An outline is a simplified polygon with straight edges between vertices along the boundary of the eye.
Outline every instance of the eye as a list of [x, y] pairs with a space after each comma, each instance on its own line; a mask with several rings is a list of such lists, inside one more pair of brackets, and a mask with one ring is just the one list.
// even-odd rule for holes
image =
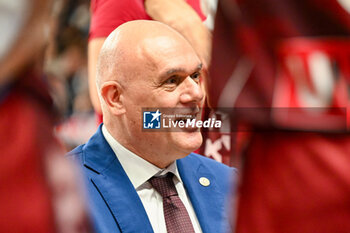
[[196, 81], [198, 83], [200, 79], [200, 74], [201, 76], [200, 72], [196, 72], [194, 73], [190, 76], [194, 81]]
[[180, 80], [181, 79], [177, 76], [172, 76], [166, 80], [165, 83], [166, 84], [170, 85], [174, 84], [178, 84]]

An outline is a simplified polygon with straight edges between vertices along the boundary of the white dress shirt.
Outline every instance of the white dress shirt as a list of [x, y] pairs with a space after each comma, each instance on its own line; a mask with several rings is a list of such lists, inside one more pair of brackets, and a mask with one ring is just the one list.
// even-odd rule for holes
[[196, 233], [201, 233], [202, 231], [194, 210], [189, 198], [185, 190], [175, 162], [170, 165], [165, 169], [161, 169], [138, 156], [124, 147], [113, 138], [104, 125], [102, 127], [102, 132], [106, 140], [114, 152], [138, 194], [146, 211], [152, 227], [155, 233], [166, 233], [166, 225], [163, 210], [163, 201], [161, 196], [151, 185], [148, 181], [152, 176], [162, 176], [169, 172], [174, 174], [173, 180], [178, 194], [186, 209], [190, 217], [194, 229]]

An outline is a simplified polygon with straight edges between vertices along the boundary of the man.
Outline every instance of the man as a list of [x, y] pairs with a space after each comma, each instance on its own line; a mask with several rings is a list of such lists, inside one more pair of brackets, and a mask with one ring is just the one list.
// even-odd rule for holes
[[[142, 132], [142, 108], [179, 108], [197, 111], [202, 104], [203, 94], [200, 84], [201, 63], [193, 48], [178, 32], [159, 22], [139, 20], [126, 23], [117, 28], [106, 40], [101, 50], [98, 65], [97, 85], [101, 102], [104, 123], [86, 145], [80, 146], [71, 152], [71, 156], [82, 164], [87, 182], [88, 195], [90, 199], [92, 216], [97, 232], [225, 232], [228, 228], [225, 209], [226, 196], [230, 188], [230, 181], [233, 170], [224, 165], [199, 155], [189, 153], [201, 146], [202, 140], [200, 132], [188, 129], [177, 132]], [[168, 197], [159, 187], [160, 180], [166, 180], [167, 190], [172, 189], [173, 197]]]

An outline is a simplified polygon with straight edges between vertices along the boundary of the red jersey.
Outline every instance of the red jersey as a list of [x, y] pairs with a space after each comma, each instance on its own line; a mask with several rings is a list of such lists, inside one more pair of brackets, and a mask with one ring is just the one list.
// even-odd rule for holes
[[56, 232], [55, 228], [53, 210], [51, 199], [51, 194], [44, 169], [44, 155], [48, 153], [50, 149], [55, 148], [55, 141], [52, 134], [52, 120], [50, 110], [50, 99], [38, 81], [35, 75], [28, 75], [27, 77], [20, 79], [6, 90], [2, 92], [2, 98], [0, 104], [0, 146], [1, 150], [0, 177], [0, 229], [4, 232], [38, 232], [43, 233], [52, 232]]
[[[335, 0], [282, 1], [276, 0], [243, 0], [235, 1], [224, 0], [219, 7], [213, 45], [213, 62], [210, 70], [214, 88], [210, 88], [210, 99], [215, 107], [235, 107], [239, 108], [254, 107], [275, 107], [271, 120], [283, 127], [305, 129], [308, 125], [298, 125], [294, 122], [288, 122], [293, 125], [285, 125], [287, 120], [274, 115], [279, 115], [277, 108], [296, 108], [303, 109], [305, 118], [311, 108], [338, 108], [345, 116], [349, 100], [348, 86], [350, 82], [350, 66], [348, 56], [350, 52], [350, 41], [348, 37], [350, 33], [350, 14]], [[325, 112], [324, 116], [332, 116], [332, 113]], [[325, 125], [321, 123], [320, 128]], [[259, 121], [258, 116], [255, 117]]]
[[[213, 54], [211, 68], [210, 100], [213, 106], [235, 108], [237, 114], [231, 117], [231, 123], [239, 126], [243, 124], [252, 130], [242, 143], [235, 145], [239, 150], [232, 149], [233, 156], [242, 155], [243, 161], [239, 192], [238, 207], [236, 211], [236, 232], [241, 233], [259, 232], [266, 233], [282, 232], [315, 233], [350, 232], [350, 202], [348, 197], [350, 192], [350, 136], [348, 132], [349, 127], [350, 53], [350, 16], [341, 0], [221, 0], [219, 4], [214, 31]], [[236, 141], [241, 141], [239, 135]]]

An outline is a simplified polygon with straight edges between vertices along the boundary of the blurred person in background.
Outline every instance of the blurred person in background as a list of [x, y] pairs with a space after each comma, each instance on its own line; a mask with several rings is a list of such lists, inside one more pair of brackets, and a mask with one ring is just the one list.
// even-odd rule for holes
[[192, 45], [204, 64], [204, 71], [210, 61], [211, 34], [202, 22], [205, 18], [202, 12], [200, 0], [111, 0], [101, 1], [93, 0], [91, 3], [91, 20], [88, 50], [88, 69], [90, 96], [92, 103], [97, 114], [100, 115], [99, 123], [102, 122], [102, 113], [95, 83], [96, 77], [96, 69], [98, 54], [107, 36], [116, 28], [120, 25], [128, 21], [145, 19], [148, 20], [153, 19], [169, 25], [181, 33]]
[[232, 232], [243, 233], [259, 232], [264, 233], [321, 233], [350, 232], [350, 136], [349, 132], [350, 68], [350, 5], [348, 0], [221, 0], [219, 3], [214, 32], [212, 62], [210, 69], [210, 98], [212, 106], [231, 108], [231, 122], [237, 133], [233, 143], [234, 149], [233, 159], [240, 158], [242, 169], [237, 207]]
[[90, 101], [88, 85], [87, 70], [87, 42], [89, 27], [90, 14], [89, 9], [90, 1], [86, 0], [66, 0], [62, 6], [62, 10], [56, 14], [56, 30], [51, 39], [50, 47], [45, 64], [45, 71], [49, 76], [49, 86], [56, 87], [50, 89], [55, 104], [60, 112], [61, 120], [55, 128], [55, 133], [63, 143], [65, 147], [69, 150], [86, 141], [96, 131], [96, 118]]
[[10, 1], [0, 0], [0, 23], [2, 32], [0, 42], [0, 145], [1, 151], [0, 176], [0, 232], [33, 232], [37, 233], [58, 232], [84, 232], [88, 230], [83, 201], [76, 180], [72, 165], [63, 156], [64, 151], [53, 134], [53, 126], [57, 119], [42, 70], [44, 61], [45, 49], [49, 39], [52, 7], [52, 2], [44, 0], [16, 0]]

